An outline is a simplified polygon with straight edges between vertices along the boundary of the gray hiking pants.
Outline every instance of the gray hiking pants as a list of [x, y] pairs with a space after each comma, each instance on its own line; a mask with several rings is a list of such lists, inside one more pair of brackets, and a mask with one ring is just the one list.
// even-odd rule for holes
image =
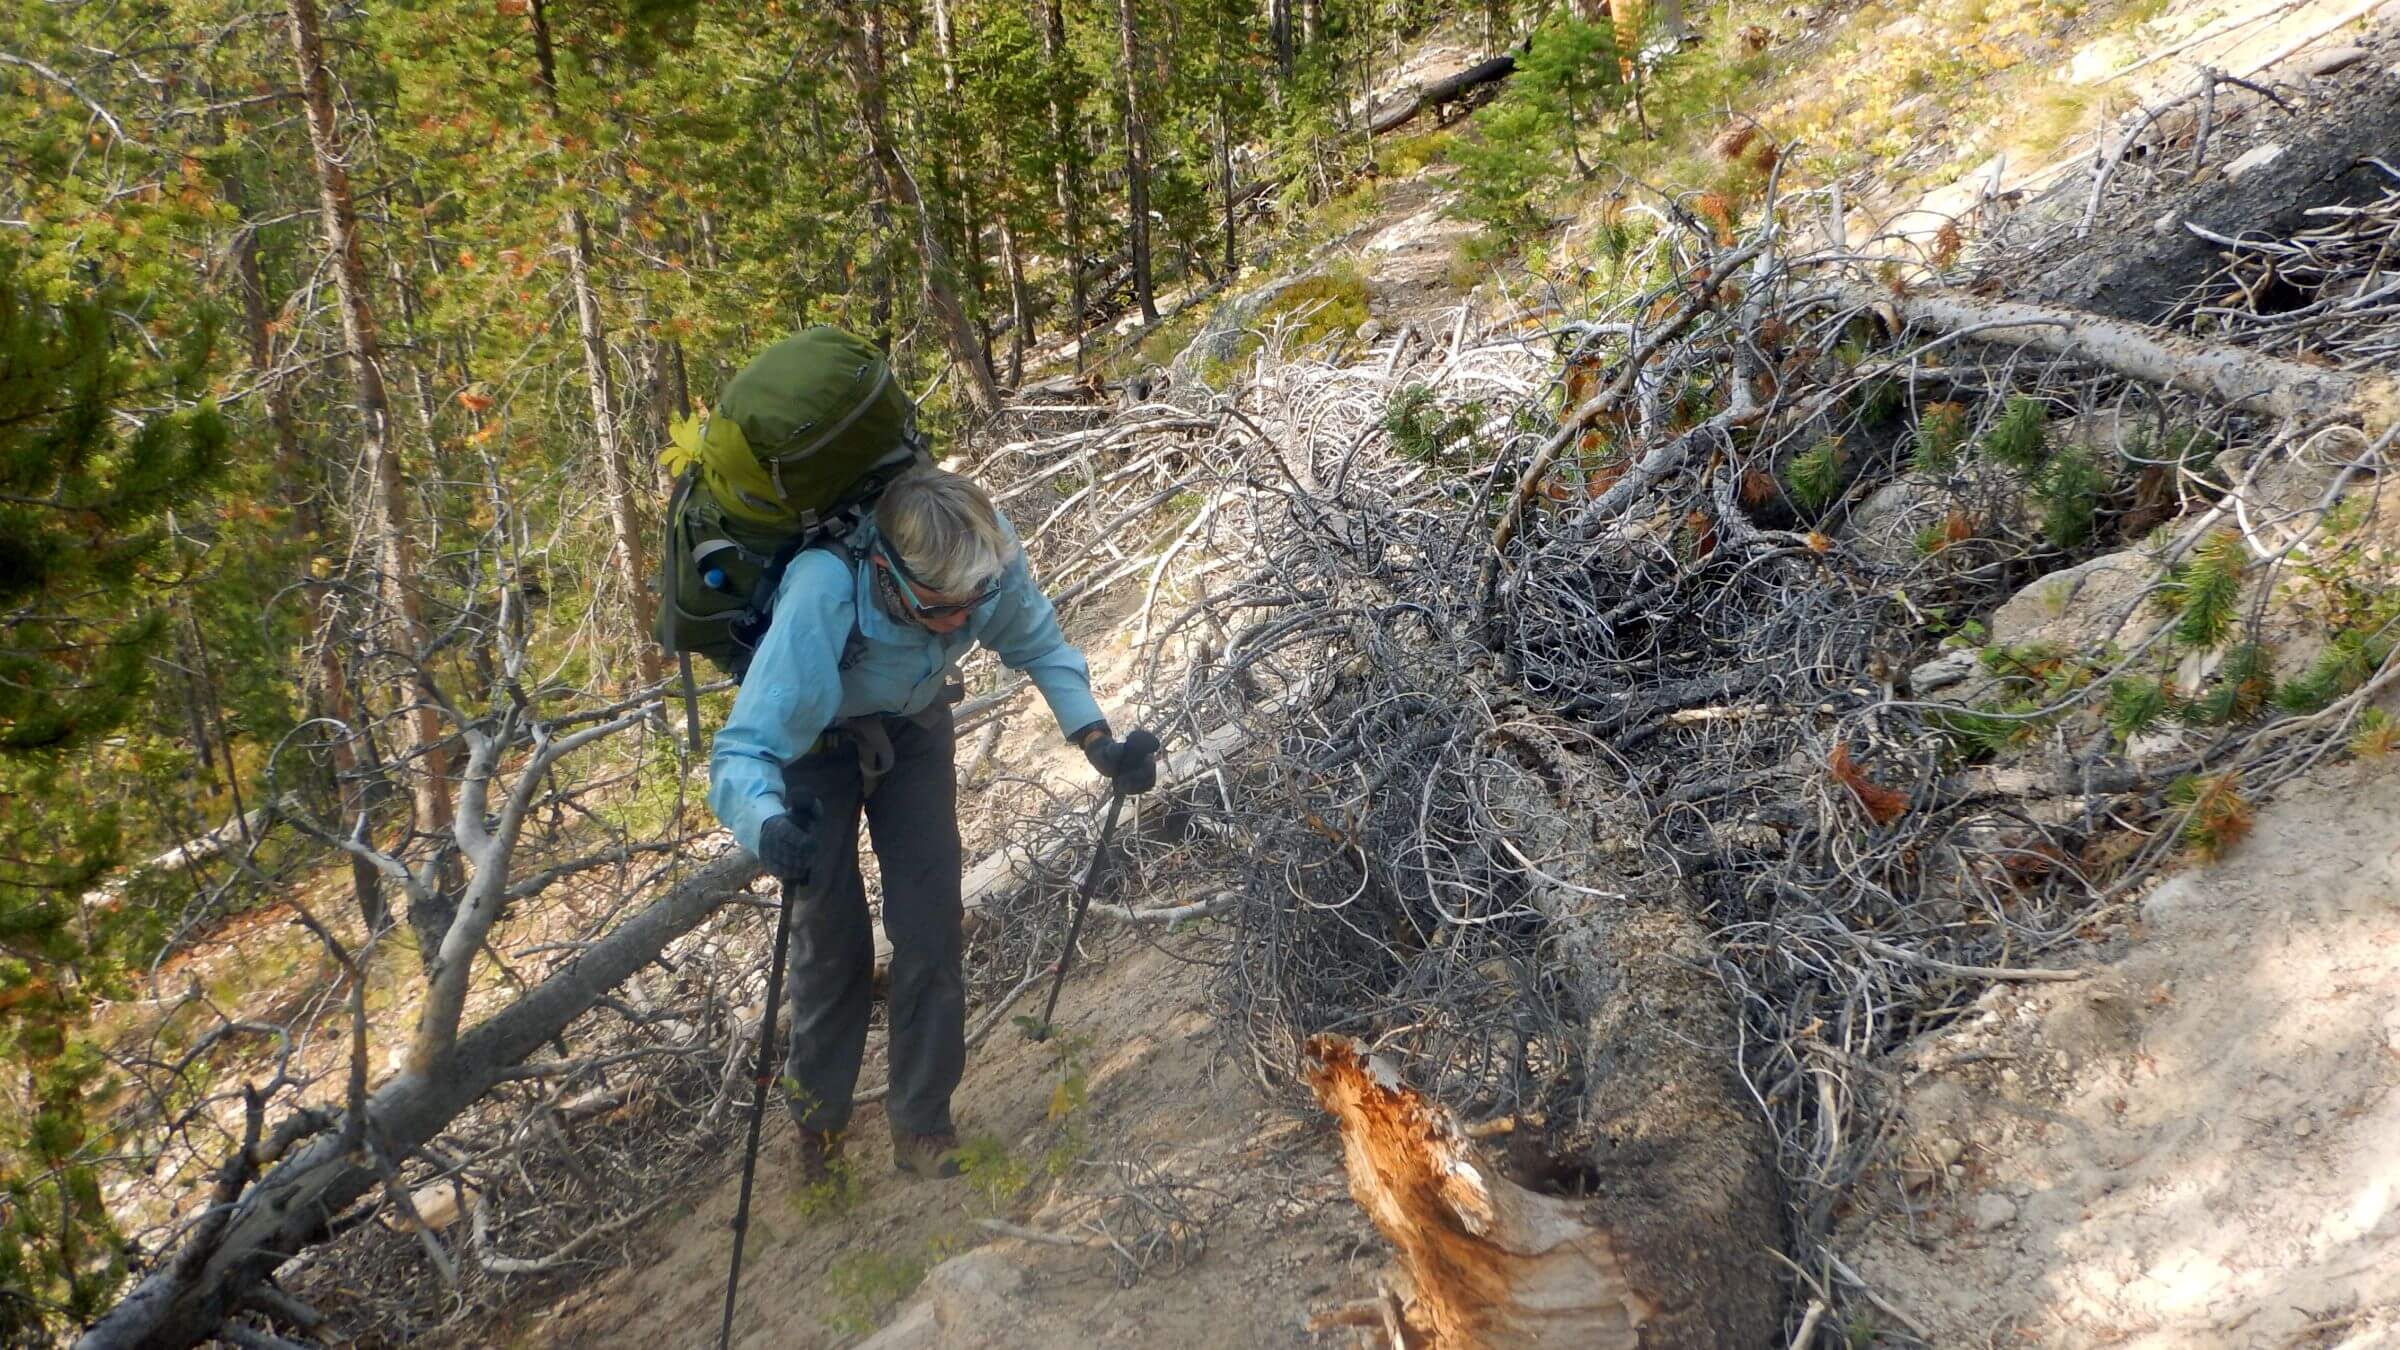
[[935, 1133], [951, 1129], [950, 1098], [963, 1073], [965, 996], [962, 970], [961, 845], [956, 811], [955, 724], [947, 705], [922, 715], [880, 719], [893, 749], [891, 767], [864, 800], [857, 738], [838, 729], [784, 770], [787, 794], [807, 793], [822, 809], [814, 875], [795, 895], [787, 988], [791, 1027], [786, 1066], [792, 1115], [803, 1128], [835, 1130], [847, 1127], [869, 1027], [874, 953], [871, 921], [858, 858], [858, 823], [863, 812], [881, 870], [884, 930], [891, 944], [888, 1000], [891, 1122], [912, 1133]]

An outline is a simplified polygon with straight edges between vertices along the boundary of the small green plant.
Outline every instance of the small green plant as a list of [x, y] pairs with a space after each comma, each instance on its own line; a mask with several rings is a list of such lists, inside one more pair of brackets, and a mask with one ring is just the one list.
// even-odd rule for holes
[[2103, 495], [2111, 485], [2111, 477], [2090, 453], [2079, 447], [2070, 447], [2052, 456], [2035, 478], [2035, 496], [2042, 510], [2042, 532], [2052, 547], [2068, 551], [2090, 540]]
[[854, 1164], [846, 1157], [837, 1157], [829, 1161], [826, 1179], [790, 1193], [790, 1205], [801, 1219], [812, 1222], [842, 1217], [853, 1211], [864, 1198], [864, 1186]]
[[2162, 679], [2136, 675], [2125, 675], [2110, 680], [2103, 715], [2120, 743], [2128, 742], [2155, 727], [2175, 710], [2174, 685]]
[[1031, 1171], [1024, 1163], [1012, 1157], [1003, 1143], [991, 1134], [976, 1134], [962, 1140], [957, 1159], [962, 1176], [987, 1209], [997, 1213], [1021, 1192], [1031, 1179]]
[[2387, 629], [2380, 632], [2349, 630], [2337, 633], [2305, 673], [2277, 687], [2275, 703], [2286, 711], [2297, 713], [2315, 712], [2356, 690], [2372, 678], [2394, 652], [2394, 635]]
[[2368, 708], [2359, 716], [2349, 743], [2350, 752], [2361, 758], [2379, 759], [2400, 747], [2400, 720], [2391, 717], [2380, 708]]
[[2158, 603], [2174, 616], [2173, 637], [2180, 645], [2197, 650], [2213, 650], [2228, 638], [2238, 618], [2242, 585], [2250, 560], [2248, 549], [2238, 529], [2217, 530], [2195, 548], [2189, 558], [2172, 569], [2158, 596]]
[[890, 1310], [917, 1288], [931, 1264], [930, 1254], [904, 1255], [870, 1249], [845, 1253], [827, 1268], [821, 1285], [830, 1308], [826, 1321], [828, 1329], [841, 1336], [863, 1336], [873, 1332]]
[[2236, 644], [2225, 652], [2212, 679], [2202, 691], [2181, 709], [2187, 721], [2202, 725], [2221, 725], [2248, 720], [2263, 709], [2274, 692], [2271, 655], [2265, 644], [2253, 641]]
[[2000, 416], [1982, 438], [1979, 448], [1984, 456], [2006, 467], [2029, 474], [2041, 468], [2047, 452], [2047, 410], [2041, 400], [2025, 395], [2011, 397]]
[[1840, 437], [1828, 437], [1796, 455], [1787, 464], [1785, 474], [1787, 488], [1793, 499], [1812, 513], [1821, 511], [1838, 496], [1843, 486], [1845, 458]]
[[1469, 402], [1454, 410], [1444, 410], [1432, 388], [1420, 384], [1404, 387], [1387, 405], [1382, 425], [1398, 453], [1414, 462], [1459, 467], [1474, 460], [1475, 433], [1486, 411], [1480, 402]]

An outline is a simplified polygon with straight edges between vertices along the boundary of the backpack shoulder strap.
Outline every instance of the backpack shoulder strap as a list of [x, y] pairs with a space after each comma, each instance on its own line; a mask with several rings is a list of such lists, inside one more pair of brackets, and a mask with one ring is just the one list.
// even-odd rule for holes
[[[819, 547], [835, 554], [846, 570], [854, 579], [859, 553], [836, 533], [819, 531], [795, 536], [777, 549], [752, 589], [744, 609], [732, 622], [733, 649], [729, 672], [737, 685], [743, 681], [758, 646], [772, 624], [774, 604], [791, 563], [802, 553]], [[854, 606], [852, 620], [839, 662], [839, 670], [849, 671], [863, 655], [865, 642]]]
[[[842, 535], [830, 532], [804, 544], [802, 548], [813, 547], [825, 549], [840, 559], [855, 584], [856, 574], [861, 555]], [[849, 671], [863, 655], [865, 642], [858, 615], [854, 604], [852, 621], [839, 662], [839, 670]]]

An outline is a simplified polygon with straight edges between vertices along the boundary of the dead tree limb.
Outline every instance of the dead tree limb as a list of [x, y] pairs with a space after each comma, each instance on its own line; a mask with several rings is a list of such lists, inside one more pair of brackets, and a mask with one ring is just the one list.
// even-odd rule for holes
[[[448, 1046], [437, 1062], [389, 1081], [366, 1101], [366, 1130], [392, 1158], [404, 1157], [424, 1144], [500, 1079], [502, 1073], [548, 1042], [613, 988], [702, 921], [759, 874], [756, 860], [736, 850], [699, 869], [646, 908], [584, 949], [577, 959]], [[234, 1200], [208, 1248], [182, 1251], [145, 1280], [76, 1342], [80, 1350], [179, 1350], [211, 1338], [273, 1268], [324, 1237], [333, 1219], [379, 1186], [377, 1168], [343, 1142], [352, 1132], [322, 1133]]]
[[2288, 419], [2318, 419], [2352, 412], [2371, 438], [2400, 423], [2400, 382], [2388, 376], [2345, 372], [2232, 347], [2206, 343], [2153, 328], [2074, 309], [1937, 292], [1895, 294], [1888, 289], [1853, 283], [1836, 287], [1844, 302], [1880, 311], [1903, 324], [1947, 334], [1973, 329], [1973, 341], [2026, 348], [2096, 363], [2122, 375], [2199, 394], [2231, 408]]

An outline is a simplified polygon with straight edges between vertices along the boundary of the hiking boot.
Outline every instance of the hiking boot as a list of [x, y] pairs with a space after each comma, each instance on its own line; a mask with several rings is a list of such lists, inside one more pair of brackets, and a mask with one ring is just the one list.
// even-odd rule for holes
[[843, 1142], [841, 1132], [796, 1126], [791, 1149], [790, 1190], [804, 1191], [825, 1185], [833, 1179], [833, 1166], [840, 1156]]
[[960, 1168], [957, 1156], [959, 1141], [954, 1128], [931, 1133], [913, 1133], [895, 1125], [891, 1131], [895, 1168], [922, 1179], [949, 1178], [959, 1175]]

